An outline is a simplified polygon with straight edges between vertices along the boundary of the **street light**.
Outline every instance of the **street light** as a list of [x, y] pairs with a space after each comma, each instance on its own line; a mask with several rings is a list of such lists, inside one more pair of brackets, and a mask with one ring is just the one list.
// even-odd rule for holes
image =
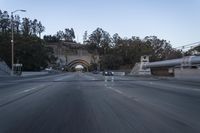
[[26, 12], [26, 10], [16, 10], [12, 12], [11, 13], [11, 45], [12, 49], [11, 47], [12, 59], [12, 68], [11, 75], [15, 74], [14, 73], [14, 32], [13, 19], [13, 15], [14, 13], [19, 11], [22, 12]]

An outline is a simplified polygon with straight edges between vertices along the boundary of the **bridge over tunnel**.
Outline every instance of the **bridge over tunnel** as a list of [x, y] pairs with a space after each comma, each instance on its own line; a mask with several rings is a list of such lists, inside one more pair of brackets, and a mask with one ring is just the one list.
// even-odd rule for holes
[[76, 71], [75, 67], [78, 65], [84, 66], [83, 67], [83, 71], [89, 71], [90, 63], [89, 63], [86, 61], [81, 59], [78, 59], [74, 60], [70, 62], [67, 64], [67, 68], [65, 68], [69, 71]]

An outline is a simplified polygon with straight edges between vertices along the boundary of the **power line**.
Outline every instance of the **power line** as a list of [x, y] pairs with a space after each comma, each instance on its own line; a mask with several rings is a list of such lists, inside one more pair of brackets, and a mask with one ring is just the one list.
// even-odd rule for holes
[[199, 46], [200, 45], [200, 41], [196, 42], [188, 44], [181, 46], [175, 47], [175, 49], [183, 49], [190, 48], [195, 46]]

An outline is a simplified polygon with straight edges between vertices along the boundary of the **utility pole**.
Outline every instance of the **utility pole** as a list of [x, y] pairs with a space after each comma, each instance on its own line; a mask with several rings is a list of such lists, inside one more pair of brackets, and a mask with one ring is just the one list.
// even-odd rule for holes
[[26, 10], [16, 10], [12, 12], [11, 13], [11, 50], [12, 56], [11, 54], [12, 60], [11, 58], [12, 62], [11, 60], [12, 68], [11, 74], [13, 77], [14, 73], [14, 31], [13, 18], [14, 18], [13, 15], [14, 13], [19, 11], [24, 12], [26, 12]]

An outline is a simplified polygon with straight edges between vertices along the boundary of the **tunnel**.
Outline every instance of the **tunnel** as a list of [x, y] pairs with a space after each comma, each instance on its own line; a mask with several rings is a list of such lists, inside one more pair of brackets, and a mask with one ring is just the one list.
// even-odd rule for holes
[[87, 61], [79, 59], [75, 60], [74, 60], [70, 62], [67, 66], [67, 70], [70, 71], [75, 71], [75, 67], [78, 65], [81, 65], [85, 68], [82, 70], [87, 71], [89, 71], [89, 67], [90, 65]]

